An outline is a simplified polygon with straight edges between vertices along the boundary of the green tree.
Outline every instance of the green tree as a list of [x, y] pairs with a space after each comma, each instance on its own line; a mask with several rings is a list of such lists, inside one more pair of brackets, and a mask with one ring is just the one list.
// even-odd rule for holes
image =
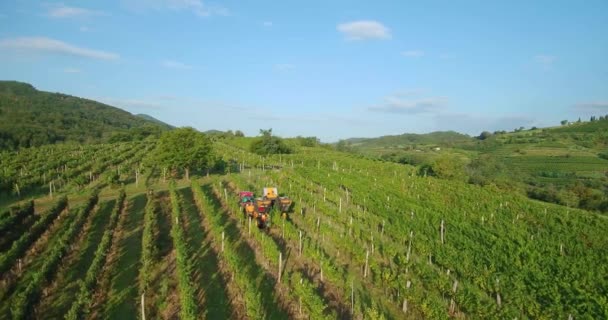
[[236, 130], [234, 134], [237, 137], [243, 137], [245, 136], [243, 132], [240, 130]]
[[252, 152], [260, 155], [281, 154], [288, 154], [293, 152], [285, 143], [281, 138], [272, 135], [272, 129], [264, 130], [260, 128], [260, 133], [262, 137], [252, 143], [250, 148]]
[[461, 158], [457, 156], [446, 155], [442, 155], [430, 163], [422, 166], [419, 171], [419, 175], [424, 175], [435, 176], [439, 178], [452, 179], [462, 179], [465, 177], [464, 168], [464, 164]]
[[568, 122], [568, 120], [563, 120], [559, 123], [562, 125], [566, 125]]
[[487, 131], [483, 131], [479, 136], [478, 139], [480, 140], [484, 140], [492, 136], [492, 133], [491, 133]]
[[190, 169], [206, 169], [212, 166], [212, 143], [208, 137], [192, 128], [187, 127], [177, 129], [163, 133], [150, 159], [154, 165], [160, 165], [171, 170], [184, 170], [187, 179], [189, 179]]

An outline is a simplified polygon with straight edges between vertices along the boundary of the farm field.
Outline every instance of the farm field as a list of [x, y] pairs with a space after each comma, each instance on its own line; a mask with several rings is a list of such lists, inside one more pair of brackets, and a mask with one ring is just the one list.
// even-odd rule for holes
[[[228, 165], [223, 173], [195, 173], [188, 179], [175, 180], [164, 175], [161, 169], [141, 166], [141, 158], [156, 142], [82, 146], [74, 149], [61, 145], [28, 150], [29, 156], [17, 162], [13, 154], [3, 154], [2, 165], [11, 169], [23, 192], [34, 194], [32, 202], [16, 200], [17, 196], [3, 198], [1, 253], [0, 312], [10, 319], [43, 318], [95, 319], [141, 318], [142, 310], [148, 319], [198, 319], [203, 318], [300, 319], [537, 318], [608, 318], [608, 257], [604, 254], [608, 246], [608, 220], [599, 214], [530, 200], [498, 189], [416, 175], [416, 167], [365, 159], [359, 156], [317, 148], [303, 148], [294, 155], [256, 156], [242, 148], [242, 141], [215, 142], [216, 151]], [[236, 193], [245, 189], [259, 193], [266, 186], [275, 186], [295, 201], [287, 220], [273, 214], [269, 230], [260, 230], [241, 213]], [[36, 153], [50, 153], [56, 155], [41, 161]]]

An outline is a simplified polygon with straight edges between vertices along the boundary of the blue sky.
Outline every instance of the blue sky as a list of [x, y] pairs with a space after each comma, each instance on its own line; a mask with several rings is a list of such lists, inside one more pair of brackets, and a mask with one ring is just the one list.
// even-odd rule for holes
[[484, 130], [510, 130], [517, 127], [556, 125], [560, 120], [608, 114], [608, 1], [598, 1], [279, 1], [128, 0], [116, 1], [73, 1], [51, 2], [5, 0], [0, 2], [0, 79], [27, 81], [41, 90], [62, 92], [101, 101], [135, 113], [145, 113], [176, 126], [191, 126], [198, 129], [241, 130], [255, 136], [260, 128], [271, 128], [281, 136], [314, 135], [325, 141], [335, 141], [341, 138], [442, 130], [454, 130], [474, 135]]

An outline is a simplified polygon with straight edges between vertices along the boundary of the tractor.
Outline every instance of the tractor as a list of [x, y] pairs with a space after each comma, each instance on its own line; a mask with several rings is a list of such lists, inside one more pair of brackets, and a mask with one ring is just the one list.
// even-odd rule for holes
[[263, 189], [263, 197], [259, 197], [255, 199], [255, 210], [258, 214], [258, 228], [266, 228], [270, 223], [270, 215], [271, 211], [275, 210], [280, 212], [282, 216], [285, 220], [290, 209], [291, 209], [292, 201], [290, 198], [285, 196], [281, 197], [278, 194], [276, 187], [267, 187]]
[[253, 203], [254, 197], [254, 193], [250, 191], [243, 191], [239, 192], [239, 203], [242, 209], [243, 215], [244, 213], [245, 218], [248, 217], [257, 218], [257, 213], [255, 210], [254, 201]]

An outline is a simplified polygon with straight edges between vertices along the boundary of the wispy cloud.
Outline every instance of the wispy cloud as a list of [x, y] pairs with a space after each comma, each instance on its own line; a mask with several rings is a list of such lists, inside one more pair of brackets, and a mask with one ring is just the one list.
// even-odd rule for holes
[[161, 65], [166, 68], [172, 69], [185, 70], [189, 70], [193, 69], [193, 66], [178, 61], [172, 60], [165, 60], [161, 62]]
[[589, 102], [579, 103], [574, 106], [574, 110], [581, 111], [595, 113], [599, 115], [600, 114], [608, 113], [608, 100], [606, 101], [601, 101]]
[[94, 16], [105, 15], [104, 11], [93, 10], [77, 7], [73, 7], [67, 6], [60, 4], [55, 6], [51, 7], [47, 13], [48, 16], [54, 18], [82, 18]]
[[289, 71], [295, 69], [295, 65], [287, 63], [280, 63], [274, 65], [274, 68], [279, 71]]
[[86, 26], [82, 26], [78, 29], [82, 32], [86, 32], [90, 31], [90, 28]]
[[407, 50], [409, 51], [404, 51], [403, 50], [402, 55], [406, 57], [411, 57], [415, 58], [417, 57], [421, 57], [425, 55], [425, 52], [421, 50]]
[[81, 73], [82, 71], [80, 69], [76, 68], [67, 67], [69, 68], [64, 68], [63, 71], [65, 73]]
[[346, 23], [339, 24], [336, 29], [343, 34], [347, 40], [357, 40], [380, 39], [390, 39], [391, 37], [390, 29], [385, 26], [381, 23], [376, 21], [370, 20], [363, 20], [359, 21], [355, 21]]
[[369, 111], [400, 114], [412, 114], [437, 113], [444, 109], [447, 103], [447, 99], [444, 97], [434, 97], [415, 99], [407, 99], [398, 95], [393, 95], [385, 98], [382, 104], [368, 108]]
[[127, 7], [140, 11], [151, 9], [160, 11], [166, 9], [178, 12], [185, 11], [190, 12], [201, 17], [207, 17], [215, 15], [218, 16], [226, 16], [230, 15], [230, 11], [225, 7], [217, 5], [209, 5], [201, 0], [123, 0]]
[[96, 50], [80, 47], [58, 40], [45, 37], [19, 37], [0, 40], [0, 49], [5, 50], [12, 50], [30, 52], [46, 53], [63, 54], [77, 56], [87, 58], [103, 60], [115, 60], [120, 58], [119, 54], [104, 51]]
[[543, 54], [539, 54], [534, 57], [534, 61], [544, 68], [543, 69], [547, 70], [551, 68], [556, 61], [557, 57], [550, 55]]
[[271, 27], [273, 26], [273, 22], [271, 21], [265, 21], [261, 24], [265, 27]]

